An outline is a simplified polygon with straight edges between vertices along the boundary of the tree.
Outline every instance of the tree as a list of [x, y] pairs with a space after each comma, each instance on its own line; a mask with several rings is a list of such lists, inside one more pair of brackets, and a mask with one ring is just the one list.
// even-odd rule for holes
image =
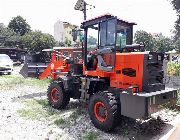
[[175, 23], [175, 27], [174, 34], [175, 34], [174, 38], [174, 42], [175, 42], [179, 39], [180, 35], [180, 0], [171, 0], [171, 4], [173, 5], [174, 10], [176, 10], [177, 18], [176, 22]]
[[6, 27], [3, 25], [1, 25], [0, 28], [0, 45], [7, 47], [17, 47], [17, 44], [18, 46], [20, 36], [10, 29]]
[[178, 39], [175, 43], [175, 50], [180, 53], [180, 39]]
[[135, 36], [135, 43], [144, 45], [146, 49], [146, 50], [151, 51], [153, 51], [154, 45], [154, 40], [151, 34], [147, 33], [146, 31], [140, 30], [141, 31], [136, 31]]
[[158, 37], [154, 37], [150, 34], [145, 31], [144, 31], [140, 30], [142, 31], [137, 31], [135, 34], [135, 43], [142, 44], [145, 46], [146, 50], [151, 51], [162, 52], [166, 52], [174, 49], [174, 47], [172, 39], [164, 36], [162, 35]]
[[71, 40], [69, 40], [66, 36], [65, 40], [64, 44], [66, 44], [69, 48], [71, 45]]
[[172, 39], [171, 39], [167, 37], [161, 36], [162, 37], [155, 38], [154, 41], [154, 51], [162, 52], [166, 52], [170, 51], [174, 49], [174, 47]]
[[31, 31], [29, 32], [20, 38], [22, 39], [20, 40], [22, 45], [28, 49], [28, 51], [33, 52], [40, 52], [44, 49], [48, 49], [54, 47], [56, 43], [54, 38], [53, 36], [49, 34], [43, 33], [40, 31]]
[[90, 45], [96, 45], [97, 41], [97, 39], [92, 36], [89, 36], [88, 39], [87, 43]]
[[27, 21], [20, 16], [19, 16], [12, 18], [12, 19], [9, 23], [8, 27], [18, 34], [20, 34], [22, 36], [26, 34], [26, 33], [30, 31], [30, 25], [26, 22]]

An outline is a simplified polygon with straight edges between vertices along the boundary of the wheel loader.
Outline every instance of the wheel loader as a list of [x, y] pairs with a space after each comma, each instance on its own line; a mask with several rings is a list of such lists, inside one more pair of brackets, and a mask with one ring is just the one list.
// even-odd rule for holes
[[[56, 77], [50, 85], [47, 94], [50, 105], [54, 108], [59, 109], [63, 109], [68, 105], [70, 98], [82, 100], [88, 103], [88, 110], [90, 118], [95, 127], [104, 131], [111, 131], [118, 125], [118, 121], [124, 116], [136, 119], [145, 118], [149, 117], [152, 113], [157, 112], [162, 105], [172, 105], [176, 104], [177, 98], [177, 90], [172, 88], [166, 88], [163, 82], [164, 74], [162, 66], [164, 57], [163, 53], [143, 51], [144, 47], [141, 45], [133, 44], [133, 27], [136, 23], [126, 21], [118, 18], [110, 14], [107, 14], [82, 22], [81, 27], [84, 31], [84, 40], [82, 48], [83, 63], [76, 63], [75, 61], [71, 60], [64, 62], [69, 65], [68, 69], [64, 72], [55, 73]], [[88, 39], [90, 30], [94, 30], [97, 36], [97, 44], [92, 46], [88, 44]]]

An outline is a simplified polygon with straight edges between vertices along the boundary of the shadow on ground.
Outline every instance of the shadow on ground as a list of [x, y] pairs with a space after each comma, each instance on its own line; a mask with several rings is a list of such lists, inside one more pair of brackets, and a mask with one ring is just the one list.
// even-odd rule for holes
[[133, 119], [122, 116], [121, 119], [119, 126], [117, 127], [113, 133], [114, 134], [116, 134], [122, 136], [122, 135], [130, 139], [131, 140], [135, 139], [140, 140], [147, 140], [156, 139], [158, 140], [161, 136], [165, 134], [173, 128], [173, 126], [164, 122], [160, 119], [159, 118], [155, 119], [156, 118], [151, 118], [148, 120], [138, 120], [138, 121]]
[[33, 99], [33, 98], [46, 96], [48, 94], [45, 92], [40, 92], [38, 93], [29, 94], [25, 95], [16, 97], [11, 100], [14, 102], [28, 99]]

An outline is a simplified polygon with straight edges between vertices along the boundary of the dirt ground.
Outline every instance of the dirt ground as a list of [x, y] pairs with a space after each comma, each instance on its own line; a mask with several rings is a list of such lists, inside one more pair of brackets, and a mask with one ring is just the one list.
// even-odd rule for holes
[[[24, 78], [18, 73], [22, 66], [17, 66], [11, 76], [0, 76], [0, 139], [7, 140], [19, 140], [23, 139], [32, 140], [32, 139], [36, 140], [53, 140], [57, 139], [64, 140], [80, 140], [78, 139], [87, 140], [95, 140], [93, 139], [103, 140], [158, 140], [159, 139], [164, 140], [169, 138], [175, 128], [180, 122], [180, 111], [167, 109], [163, 109], [155, 114], [148, 120], [134, 120], [126, 117], [122, 117], [119, 125], [114, 131], [110, 133], [106, 133], [99, 130], [94, 127], [89, 118], [87, 109], [87, 105], [76, 100], [71, 100], [71, 101], [66, 110], [56, 110], [52, 108], [48, 105], [46, 94], [47, 89], [49, 84], [48, 80], [39, 81], [38, 79]], [[161, 117], [157, 119], [158, 115]]]

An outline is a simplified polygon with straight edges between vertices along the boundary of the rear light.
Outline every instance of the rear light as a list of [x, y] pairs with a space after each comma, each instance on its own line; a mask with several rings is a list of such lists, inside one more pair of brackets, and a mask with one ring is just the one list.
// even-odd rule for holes
[[138, 93], [139, 92], [139, 88], [137, 87], [133, 87], [132, 89], [132, 93]]

